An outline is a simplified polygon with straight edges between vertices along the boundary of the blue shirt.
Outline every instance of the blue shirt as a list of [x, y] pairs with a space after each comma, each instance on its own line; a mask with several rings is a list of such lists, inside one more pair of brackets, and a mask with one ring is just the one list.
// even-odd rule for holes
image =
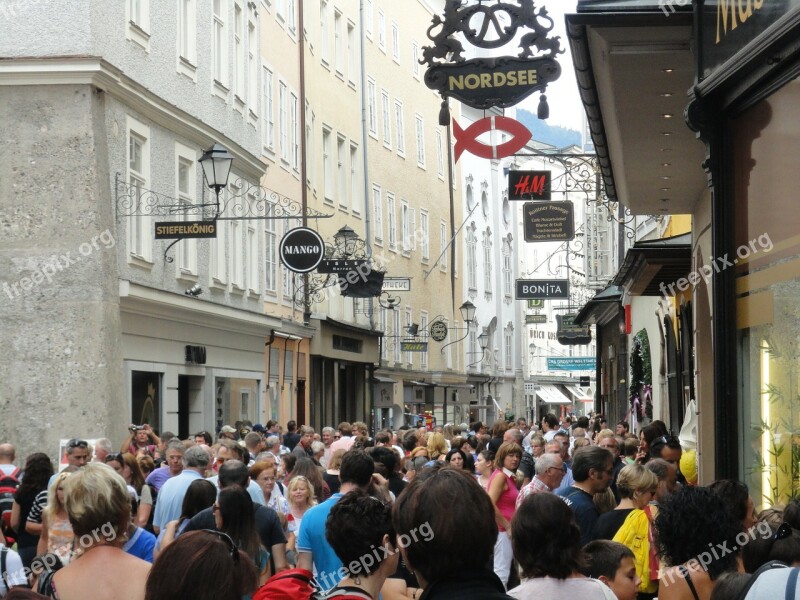
[[181, 514], [183, 500], [187, 490], [191, 483], [197, 479], [202, 479], [202, 475], [191, 469], [185, 469], [180, 474], [167, 480], [162, 487], [158, 494], [153, 522], [153, 526], [163, 529], [170, 521], [178, 519]]
[[[254, 481], [250, 479], [248, 484], [247, 491], [254, 503], [265, 505], [267, 504], [264, 497], [261, 487]], [[205, 478], [210, 482], [219, 490], [218, 475]]]
[[593, 533], [595, 525], [599, 517], [599, 512], [594, 503], [592, 495], [574, 486], [564, 491], [557, 491], [556, 494], [560, 496], [573, 512], [581, 534], [581, 546], [582, 546], [593, 540]]
[[338, 584], [344, 577], [346, 573], [341, 561], [328, 542], [325, 536], [325, 526], [327, 518], [333, 506], [344, 495], [338, 492], [324, 502], [308, 510], [303, 517], [296, 543], [297, 552], [312, 552], [317, 587], [326, 591]]
[[156, 537], [151, 533], [137, 526], [134, 534], [126, 541], [122, 549], [127, 553], [131, 555], [151, 563], [153, 562], [153, 551], [156, 544]]

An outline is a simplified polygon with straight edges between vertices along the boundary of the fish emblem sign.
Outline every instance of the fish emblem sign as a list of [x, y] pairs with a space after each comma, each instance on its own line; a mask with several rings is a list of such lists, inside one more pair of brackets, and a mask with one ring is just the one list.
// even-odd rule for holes
[[[538, 112], [539, 118], [545, 119], [549, 114], [545, 93], [548, 84], [558, 79], [561, 71], [556, 55], [563, 53], [559, 36], [549, 36], [555, 24], [545, 7], [535, 8], [533, 0], [480, 0], [476, 3], [465, 0], [445, 0], [443, 16], [435, 14], [426, 34], [434, 45], [423, 47], [420, 64], [426, 64], [425, 82], [428, 87], [439, 92], [443, 99], [439, 123], [445, 126], [449, 120], [448, 98], [454, 98], [476, 109], [505, 108], [513, 106], [537, 90], [541, 95]], [[464, 48], [461, 39], [481, 49], [496, 49], [516, 42], [519, 49], [515, 56], [498, 56], [467, 59], [464, 55]]]
[[[467, 151], [482, 158], [497, 159], [512, 155], [525, 146], [532, 136], [530, 131], [519, 121], [503, 116], [491, 116], [479, 120], [464, 129], [454, 120], [453, 125], [453, 134], [455, 138], [454, 157], [457, 162], [463, 152]], [[478, 140], [479, 136], [488, 132], [501, 131], [512, 134], [511, 140], [496, 145], [486, 144]]]

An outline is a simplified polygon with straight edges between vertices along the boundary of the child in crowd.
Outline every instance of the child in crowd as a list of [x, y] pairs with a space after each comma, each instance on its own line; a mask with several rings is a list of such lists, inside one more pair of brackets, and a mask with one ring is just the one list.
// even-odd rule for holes
[[583, 574], [594, 579], [598, 579], [610, 588], [619, 600], [636, 600], [640, 579], [637, 575], [634, 560], [634, 554], [630, 549], [621, 543], [605, 540], [596, 540], [587, 544], [584, 548], [587, 560]]

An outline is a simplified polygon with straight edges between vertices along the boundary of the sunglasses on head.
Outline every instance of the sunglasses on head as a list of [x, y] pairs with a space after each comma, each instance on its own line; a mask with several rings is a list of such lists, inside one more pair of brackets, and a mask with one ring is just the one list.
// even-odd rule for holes
[[68, 441], [67, 446], [68, 449], [81, 448], [88, 448], [88, 441], [76, 439], [72, 439]]
[[[228, 546], [229, 553], [235, 565], [238, 564], [240, 558], [238, 548], [229, 535], [220, 531], [208, 529], [202, 529], [201, 531], [217, 536]], [[214, 504], [215, 508], [218, 508], [218, 505]]]
[[123, 465], [123, 458], [121, 453], [112, 453], [114, 454], [109, 454], [105, 457], [104, 462], [106, 463], [114, 461], [118, 462]]

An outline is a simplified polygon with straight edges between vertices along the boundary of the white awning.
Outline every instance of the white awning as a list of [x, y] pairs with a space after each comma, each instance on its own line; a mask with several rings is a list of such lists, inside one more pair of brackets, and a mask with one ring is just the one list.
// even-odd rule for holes
[[566, 385], [567, 390], [571, 393], [578, 402], [589, 403], [594, 402], [594, 398], [586, 391], [575, 385]]
[[572, 401], [553, 385], [549, 384], [540, 384], [536, 392], [537, 396], [541, 399], [541, 401], [547, 404], [572, 404]]

